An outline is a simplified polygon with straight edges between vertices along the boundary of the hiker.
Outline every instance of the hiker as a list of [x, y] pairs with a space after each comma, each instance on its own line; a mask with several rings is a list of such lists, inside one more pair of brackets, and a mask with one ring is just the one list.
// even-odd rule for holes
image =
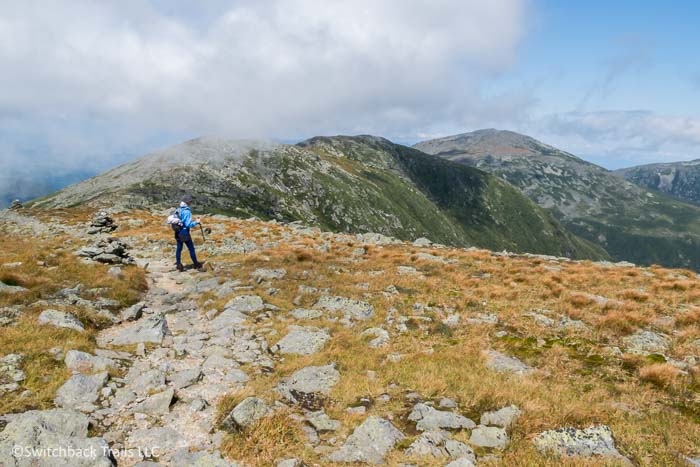
[[203, 266], [198, 261], [196, 255], [194, 243], [190, 234], [190, 229], [200, 224], [200, 219], [192, 220], [192, 215], [189, 206], [193, 199], [188, 195], [185, 195], [182, 199], [180, 206], [172, 217], [176, 217], [180, 223], [171, 223], [175, 232], [175, 238], [177, 243], [176, 254], [176, 266], [178, 271], [185, 271], [181, 261], [181, 256], [183, 244], [187, 246], [194, 268], [199, 269]]

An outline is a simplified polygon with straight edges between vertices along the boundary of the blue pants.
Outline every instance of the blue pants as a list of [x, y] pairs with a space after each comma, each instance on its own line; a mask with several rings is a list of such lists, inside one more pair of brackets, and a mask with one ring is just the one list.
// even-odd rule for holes
[[187, 231], [184, 235], [181, 231], [181, 233], [175, 235], [177, 244], [176, 253], [176, 263], [181, 265], [181, 256], [183, 248], [183, 244], [186, 245], [189, 251], [190, 257], [194, 265], [199, 264], [196, 256], [195, 247], [191, 237]]

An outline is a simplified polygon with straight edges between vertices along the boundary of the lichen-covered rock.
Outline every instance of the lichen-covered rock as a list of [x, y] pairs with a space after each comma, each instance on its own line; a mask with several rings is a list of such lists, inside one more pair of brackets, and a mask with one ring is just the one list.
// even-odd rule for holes
[[20, 388], [19, 383], [25, 380], [25, 375], [20, 366], [24, 356], [17, 354], [9, 354], [0, 359], [0, 396], [6, 393], [18, 390]]
[[348, 438], [341, 448], [333, 452], [328, 458], [331, 462], [363, 462], [373, 464], [380, 464], [384, 462], [384, 458], [394, 447], [397, 443], [405, 438], [404, 434], [387, 420], [376, 416], [370, 416], [359, 426], [355, 430]]
[[334, 420], [329, 417], [324, 411], [309, 412], [306, 417], [307, 421], [313, 426], [313, 428], [319, 432], [330, 431], [335, 431], [340, 430], [341, 424], [338, 420]]
[[117, 367], [116, 363], [112, 360], [108, 358], [98, 356], [94, 356], [88, 353], [76, 350], [70, 350], [66, 353], [64, 361], [68, 369], [74, 372], [82, 373], [86, 374], [114, 369]]
[[641, 355], [646, 355], [654, 353], [661, 354], [667, 352], [670, 342], [669, 338], [661, 334], [646, 330], [641, 330], [632, 335], [625, 337], [623, 340], [626, 349], [629, 353]]
[[257, 269], [250, 275], [259, 283], [269, 281], [277, 279], [281, 279], [285, 277], [287, 273], [286, 269], [281, 268], [277, 269], [268, 269], [260, 268], [262, 269]]
[[376, 348], [382, 347], [388, 344], [390, 340], [390, 336], [388, 332], [382, 328], [374, 327], [367, 329], [361, 333], [361, 337], [369, 337], [373, 338], [368, 342], [369, 347]]
[[558, 455], [569, 456], [578, 456], [587, 457], [598, 456], [618, 458], [624, 458], [617, 450], [611, 429], [607, 426], [603, 425], [599, 425], [584, 429], [568, 427], [547, 431], [541, 433], [535, 437], [533, 441], [537, 449], [544, 452], [551, 452]]
[[333, 386], [339, 381], [340, 375], [334, 363], [323, 366], [312, 366], [301, 369], [297, 371], [290, 376], [282, 379], [277, 386], [277, 391], [290, 402], [300, 405], [310, 410], [316, 410], [320, 409]]

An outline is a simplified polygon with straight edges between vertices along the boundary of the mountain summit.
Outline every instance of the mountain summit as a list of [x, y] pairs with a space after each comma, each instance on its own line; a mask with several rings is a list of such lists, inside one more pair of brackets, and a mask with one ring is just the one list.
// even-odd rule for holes
[[622, 179], [606, 169], [524, 135], [508, 131], [481, 130], [474, 132], [441, 138], [416, 144], [416, 149], [492, 173], [521, 189], [526, 195], [561, 221], [569, 230], [603, 247], [615, 260], [626, 260], [641, 264], [662, 264], [668, 266], [700, 268], [700, 208], [657, 192], [653, 192]]
[[184, 191], [192, 194], [200, 210], [238, 216], [303, 222], [340, 232], [376, 232], [408, 240], [426, 236], [433, 241], [456, 246], [477, 246], [494, 249], [598, 259], [608, 257], [603, 250], [571, 234], [547, 213], [507, 183], [480, 170], [451, 162], [375, 136], [315, 137], [295, 145], [199, 138], [146, 156], [35, 202], [39, 207], [62, 207], [92, 203], [116, 203], [123, 206], [151, 208], [172, 206]]

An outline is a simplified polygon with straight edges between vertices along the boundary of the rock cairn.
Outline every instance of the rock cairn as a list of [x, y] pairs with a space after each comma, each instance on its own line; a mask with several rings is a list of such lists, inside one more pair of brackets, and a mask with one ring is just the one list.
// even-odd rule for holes
[[109, 264], [132, 264], [135, 262], [129, 253], [129, 246], [116, 238], [112, 237], [107, 237], [98, 241], [92, 246], [82, 248], [75, 253], [79, 256], [102, 263]]
[[12, 210], [18, 210], [22, 208], [23, 208], [23, 206], [19, 199], [16, 199], [10, 204], [9, 209]]
[[105, 212], [101, 211], [94, 216], [90, 223], [90, 227], [87, 233], [91, 235], [103, 233], [110, 233], [117, 229], [117, 225], [115, 224], [113, 219]]

